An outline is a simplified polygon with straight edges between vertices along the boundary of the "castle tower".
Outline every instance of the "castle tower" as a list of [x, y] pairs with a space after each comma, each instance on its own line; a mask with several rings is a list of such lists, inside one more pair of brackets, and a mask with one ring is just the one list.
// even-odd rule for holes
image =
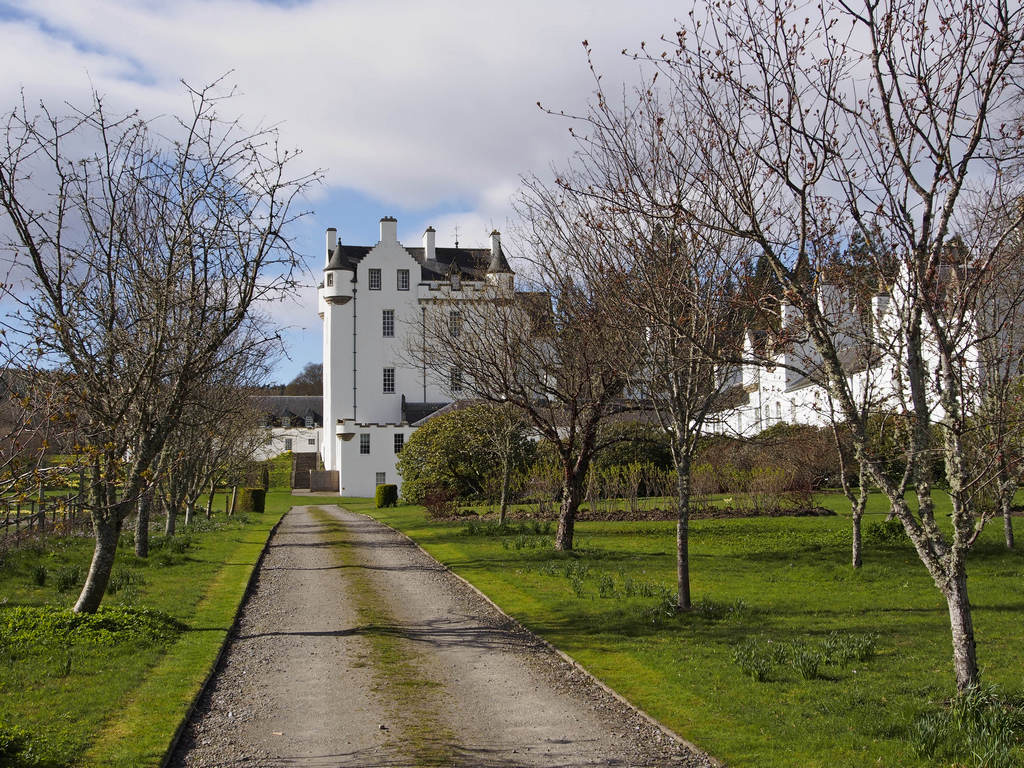
[[344, 411], [345, 393], [352, 389], [352, 345], [355, 341], [342, 331], [349, 325], [345, 316], [354, 310], [354, 301], [350, 307], [346, 307], [355, 296], [355, 273], [353, 267], [344, 257], [343, 249], [335, 228], [328, 228], [326, 232], [327, 257], [324, 272], [324, 278], [319, 290], [319, 304], [320, 316], [323, 320], [323, 427], [324, 431], [321, 449], [325, 467], [335, 470], [339, 463], [339, 447], [337, 433], [338, 420], [348, 415]]

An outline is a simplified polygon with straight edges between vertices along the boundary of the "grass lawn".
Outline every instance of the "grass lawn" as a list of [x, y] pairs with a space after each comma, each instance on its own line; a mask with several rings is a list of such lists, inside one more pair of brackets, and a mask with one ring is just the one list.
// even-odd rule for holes
[[[910, 545], [866, 539], [863, 568], [856, 572], [849, 565], [849, 521], [845, 499], [837, 495], [818, 499], [841, 513], [837, 517], [700, 520], [691, 526], [691, 575], [697, 610], [683, 617], [672, 616], [662, 607], [675, 582], [674, 524], [657, 522], [578, 522], [576, 552], [555, 553], [550, 537], [517, 520], [515, 531], [501, 535], [460, 522], [430, 522], [418, 506], [374, 510], [372, 500], [342, 499], [346, 508], [370, 514], [407, 533], [438, 559], [484, 591], [508, 613], [582, 663], [599, 678], [676, 731], [734, 767], [921, 766], [937, 764], [916, 754], [907, 733], [916, 717], [954, 693], [947, 609]], [[1021, 694], [1024, 660], [1020, 652], [1024, 623], [1024, 553], [1004, 550], [1000, 522], [990, 525], [970, 557], [970, 585], [983, 679], [1010, 693]], [[815, 650], [830, 640], [844, 642], [877, 635], [875, 656], [825, 663], [807, 680], [792, 662], [779, 656], [763, 683], [744, 673], [734, 658], [738, 646], [770, 658], [776, 648]], [[880, 520], [888, 506], [874, 498], [864, 525]]]
[[[0, 765], [70, 766], [75, 765], [134, 766], [157, 765], [217, 654], [233, 621], [252, 570], [272, 527], [295, 501], [287, 491], [269, 492], [265, 514], [237, 515], [225, 522], [222, 510], [210, 526], [201, 515], [195, 531], [186, 531], [179, 521], [179, 534], [172, 542], [156, 536], [149, 559], [135, 558], [128, 534], [123, 537], [114, 571], [117, 592], [106, 596], [98, 625], [77, 625], [73, 632], [60, 623], [61, 632], [35, 627], [24, 616], [38, 616], [35, 607], [52, 605], [54, 621], [67, 623], [68, 609], [76, 598], [92, 554], [92, 539], [51, 539], [0, 556]], [[4, 757], [3, 731], [22, 736], [19, 759]], [[219, 498], [213, 509], [224, 510]]]

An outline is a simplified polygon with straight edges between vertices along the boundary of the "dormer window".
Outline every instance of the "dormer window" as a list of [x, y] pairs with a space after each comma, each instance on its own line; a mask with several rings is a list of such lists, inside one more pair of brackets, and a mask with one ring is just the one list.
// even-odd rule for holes
[[461, 290], [461, 275], [457, 272], [453, 272], [451, 276], [451, 286], [452, 290]]
[[314, 421], [313, 416], [309, 415], [305, 417], [305, 428], [309, 429], [314, 427]]
[[334, 275], [333, 271], [329, 271], [326, 276], [326, 286], [331, 288], [334, 284]]

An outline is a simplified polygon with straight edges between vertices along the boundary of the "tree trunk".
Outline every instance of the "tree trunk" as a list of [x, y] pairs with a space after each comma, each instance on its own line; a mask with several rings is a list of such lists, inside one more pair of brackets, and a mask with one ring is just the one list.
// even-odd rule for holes
[[87, 578], [73, 610], [77, 613], [95, 613], [100, 605], [109, 581], [115, 559], [120, 527], [113, 515], [93, 515], [95, 539], [94, 551]]
[[189, 499], [186, 505], [185, 512], [185, 518], [184, 523], [186, 527], [190, 526], [194, 518], [195, 512], [195, 499]]
[[212, 518], [212, 511], [214, 502], [214, 498], [216, 490], [216, 483], [214, 479], [211, 479], [208, 499], [206, 509], [206, 518], [208, 519]]
[[947, 600], [951, 625], [955, 676], [958, 690], [962, 691], [979, 684], [979, 673], [977, 663], [977, 651], [967, 587], [967, 576], [965, 567], [962, 561], [953, 567], [954, 574], [947, 583], [943, 591]]
[[855, 510], [852, 515], [852, 567], [856, 569], [862, 567], [862, 548], [861, 525], [861, 513]]
[[178, 508], [177, 503], [172, 502], [167, 505], [166, 511], [165, 530], [165, 536], [171, 537], [175, 535], [176, 529], [176, 520]]
[[152, 492], [147, 490], [138, 499], [136, 524], [135, 529], [135, 553], [137, 557], [144, 558], [148, 557], [149, 545], [149, 532], [150, 514], [153, 497]]
[[690, 585], [688, 544], [689, 526], [690, 497], [691, 493], [689, 460], [684, 460], [677, 463], [676, 469], [677, 517], [677, 534], [676, 538], [677, 558], [677, 606], [679, 610], [689, 610], [692, 606]]
[[235, 513], [237, 494], [238, 487], [237, 484], [232, 486], [232, 489], [230, 498], [230, 502], [228, 510], [228, 516], [233, 516]]
[[866, 506], [869, 492], [866, 483], [866, 478], [862, 470], [857, 494], [851, 506], [852, 530], [852, 548], [851, 557], [852, 567], [856, 569], [862, 567], [862, 521]]
[[563, 493], [560, 507], [558, 527], [556, 532], [555, 549], [559, 551], [571, 551], [573, 547], [573, 542], [575, 518], [582, 496], [581, 485], [578, 476], [566, 471], [563, 480]]
[[507, 500], [510, 471], [510, 462], [507, 453], [503, 459], [502, 475], [500, 494], [499, 527], [505, 525], [508, 504]]
[[1004, 493], [1001, 500], [1005, 542], [1007, 549], [1014, 550], [1014, 535], [1012, 519], [1012, 498], [1013, 494], [1008, 495]]

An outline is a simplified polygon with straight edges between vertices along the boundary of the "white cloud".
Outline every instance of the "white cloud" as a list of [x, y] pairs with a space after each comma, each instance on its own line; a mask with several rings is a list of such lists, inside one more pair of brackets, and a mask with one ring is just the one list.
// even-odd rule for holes
[[8, 103], [22, 84], [32, 98], [83, 99], [89, 82], [124, 106], [139, 106], [148, 112], [180, 112], [184, 103], [179, 77], [199, 85], [229, 70], [244, 96], [231, 106], [244, 112], [249, 122], [282, 122], [286, 142], [302, 147], [309, 162], [329, 169], [328, 181], [407, 207], [426, 207], [444, 200], [481, 200], [482, 194], [511, 185], [519, 173], [540, 169], [566, 153], [566, 125], [539, 112], [536, 101], [559, 108], [579, 108], [593, 88], [579, 41], [588, 37], [612, 79], [632, 70], [617, 54], [618, 50], [672, 30], [673, 5], [665, 2], [547, 2], [487, 3], [450, 0], [359, 3], [322, 0], [283, 7], [264, 2], [222, 0], [161, 3], [114, 0], [38, 0], [28, 5], [28, 17], [2, 22], [0, 61], [6, 75], [0, 94]]

